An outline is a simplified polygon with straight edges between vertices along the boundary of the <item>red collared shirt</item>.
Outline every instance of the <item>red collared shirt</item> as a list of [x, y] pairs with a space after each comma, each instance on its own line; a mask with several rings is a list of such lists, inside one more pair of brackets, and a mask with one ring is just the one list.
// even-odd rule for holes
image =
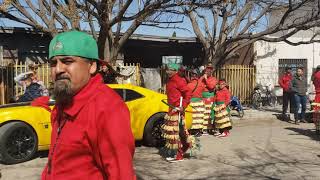
[[223, 89], [219, 90], [216, 91], [215, 102], [224, 102], [225, 105], [228, 105], [230, 103], [231, 95], [230, 90], [229, 92], [228, 88], [224, 87]]
[[205, 89], [205, 86], [203, 82], [202, 83], [202, 79], [192, 79], [194, 80], [190, 80], [192, 81], [187, 84], [189, 85], [187, 85], [192, 94], [192, 97], [195, 98], [202, 98], [202, 93]]
[[[187, 86], [187, 84], [186, 80], [178, 75], [178, 73], [177, 73], [170, 78], [166, 86], [166, 90], [168, 98], [168, 103], [173, 106], [178, 107], [179, 107], [180, 103], [180, 97], [184, 97], [183, 98], [182, 104], [183, 108], [186, 108], [190, 102], [191, 96], [191, 92]], [[171, 108], [168, 109], [171, 110]]]
[[[48, 158], [52, 162], [47, 164], [42, 174], [42, 179], [65, 180], [73, 180], [86, 179], [99, 180], [103, 178], [120, 180], [135, 179], [134, 171], [132, 161], [135, 147], [134, 140], [130, 125], [130, 117], [128, 108], [116, 92], [102, 83], [102, 79], [100, 75], [96, 75], [90, 79], [89, 83], [73, 97], [73, 104], [63, 110], [63, 114], [60, 125], [57, 120], [59, 106], [55, 106], [51, 114], [52, 124], [51, 144]], [[58, 126], [62, 127], [58, 136]]]

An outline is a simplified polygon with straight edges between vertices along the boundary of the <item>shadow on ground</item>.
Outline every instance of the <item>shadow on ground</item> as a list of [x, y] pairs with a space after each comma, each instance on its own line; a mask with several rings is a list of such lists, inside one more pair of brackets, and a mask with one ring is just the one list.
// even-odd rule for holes
[[299, 135], [297, 134], [307, 136], [312, 139], [318, 141], [320, 141], [320, 134], [317, 134], [315, 130], [298, 128], [290, 127], [286, 127], [288, 128], [284, 128], [290, 130], [296, 133], [294, 134], [289, 134], [292, 135]]
[[[278, 120], [290, 123], [294, 123], [294, 119], [291, 119], [291, 121], [288, 121], [288, 119], [284, 119], [282, 115], [282, 113], [275, 113], [271, 115], [274, 115]], [[305, 116], [305, 120], [309, 122], [307, 123], [313, 123], [312, 114], [311, 112], [307, 112]]]
[[[255, 154], [248, 153], [247, 149], [234, 149], [236, 157], [231, 158], [221, 154], [217, 156], [200, 156], [193, 160], [188, 160], [178, 163], [168, 163], [163, 160], [148, 159], [144, 162], [136, 163], [136, 171], [138, 179], [142, 180], [153, 179], [220, 179], [224, 180], [231, 179], [261, 179], [278, 180], [287, 177], [296, 177], [292, 174], [298, 173], [311, 177], [310, 175], [312, 170], [307, 167], [313, 167], [320, 168], [320, 162], [301, 161], [291, 156], [284, 154], [272, 147], [266, 149], [258, 148], [257, 146]], [[234, 159], [239, 159], [241, 160], [234, 161]]]
[[[221, 180], [234, 179], [240, 180], [245, 179], [267, 179], [271, 180], [286, 179], [304, 179], [317, 178], [317, 173], [320, 168], [320, 161], [314, 161], [314, 159], [302, 158], [294, 153], [282, 152], [271, 141], [271, 135], [265, 144], [256, 145], [248, 147], [239, 148], [239, 147], [232, 148], [232, 154], [212, 151], [210, 155], [199, 154], [196, 158], [177, 163], [169, 163], [157, 156], [157, 150], [155, 149], [150, 152], [141, 151], [136, 153], [136, 160], [135, 164], [137, 176], [139, 180], [156, 179], [223, 179]], [[304, 131], [297, 128], [286, 128], [288, 129], [317, 139], [311, 131]], [[313, 154], [317, 158], [318, 154]]]

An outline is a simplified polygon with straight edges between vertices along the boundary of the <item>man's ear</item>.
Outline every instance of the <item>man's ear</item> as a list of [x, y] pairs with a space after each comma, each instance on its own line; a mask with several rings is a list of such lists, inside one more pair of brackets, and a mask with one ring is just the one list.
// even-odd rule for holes
[[89, 71], [91, 75], [95, 74], [97, 70], [97, 62], [90, 62], [90, 67]]

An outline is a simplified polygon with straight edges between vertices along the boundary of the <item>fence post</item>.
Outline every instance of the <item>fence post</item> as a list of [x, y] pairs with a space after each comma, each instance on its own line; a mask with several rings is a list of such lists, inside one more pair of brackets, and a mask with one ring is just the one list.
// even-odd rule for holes
[[3, 77], [3, 46], [0, 46], [0, 62], [1, 70], [0, 68], [2, 79], [1, 84], [0, 86], [1, 90], [0, 94], [1, 92], [0, 96], [1, 94], [1, 101], [0, 103], [3, 104], [4, 104], [4, 95], [5, 97], [4, 92], [4, 86], [3, 82], [4, 84]]
[[0, 65], [3, 66], [4, 64], [4, 57], [3, 59], [4, 53], [3, 46], [0, 46]]

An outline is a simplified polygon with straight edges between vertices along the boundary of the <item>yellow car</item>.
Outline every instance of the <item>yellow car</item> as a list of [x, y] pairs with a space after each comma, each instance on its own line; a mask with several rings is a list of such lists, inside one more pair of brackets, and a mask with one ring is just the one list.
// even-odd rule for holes
[[[49, 150], [51, 131], [50, 112], [43, 108], [30, 106], [30, 103], [17, 103], [0, 106], [0, 162], [7, 164], [13, 164], [26, 161], [32, 158], [37, 151]], [[166, 95], [158, 93], [148, 89], [128, 84], [112, 84], [108, 86], [114, 89], [123, 99], [126, 103], [130, 111], [131, 125], [132, 131], [136, 140], [143, 140], [143, 143], [148, 146], [159, 146], [163, 145], [163, 140], [161, 137], [161, 126], [164, 121], [164, 115], [168, 110], [168, 106], [166, 103]], [[192, 120], [191, 113], [186, 113], [186, 124], [189, 129], [193, 121]], [[191, 108], [187, 107], [187, 112], [191, 112]], [[51, 105], [55, 105], [53, 101]]]

